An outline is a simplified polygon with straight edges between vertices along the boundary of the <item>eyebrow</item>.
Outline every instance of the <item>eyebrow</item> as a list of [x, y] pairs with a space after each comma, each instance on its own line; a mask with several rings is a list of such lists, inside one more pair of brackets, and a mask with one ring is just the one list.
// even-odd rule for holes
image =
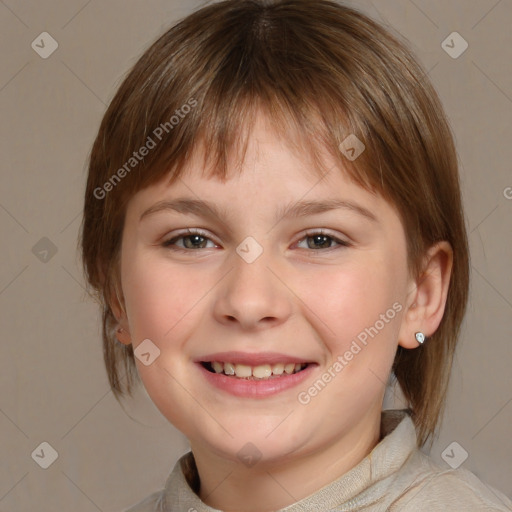
[[[304, 217], [322, 213], [338, 209], [343, 209], [355, 212], [373, 222], [378, 222], [376, 216], [366, 208], [356, 203], [347, 200], [331, 199], [321, 201], [305, 201], [293, 202], [279, 209], [276, 213], [275, 222], [285, 219], [296, 217]], [[184, 197], [171, 200], [164, 200], [155, 204], [143, 212], [139, 220], [141, 221], [148, 216], [155, 213], [163, 211], [174, 211], [184, 214], [191, 214], [205, 218], [213, 218], [220, 220], [225, 217], [227, 212], [224, 208], [220, 209], [212, 202]]]

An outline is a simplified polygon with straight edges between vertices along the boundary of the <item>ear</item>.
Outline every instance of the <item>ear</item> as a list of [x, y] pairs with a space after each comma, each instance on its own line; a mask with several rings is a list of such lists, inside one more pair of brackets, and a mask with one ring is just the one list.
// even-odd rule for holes
[[427, 252], [424, 259], [423, 270], [419, 277], [411, 283], [411, 291], [408, 295], [407, 308], [400, 329], [398, 341], [400, 346], [407, 349], [417, 348], [419, 346], [414, 334], [421, 331], [427, 338], [433, 335], [438, 328], [444, 315], [453, 263], [453, 250], [448, 241], [442, 241], [433, 245]]
[[114, 283], [114, 291], [111, 295], [110, 306], [113, 313], [118, 323], [115, 335], [119, 342], [125, 345], [131, 345], [131, 336], [122, 293], [119, 295], [117, 283]]

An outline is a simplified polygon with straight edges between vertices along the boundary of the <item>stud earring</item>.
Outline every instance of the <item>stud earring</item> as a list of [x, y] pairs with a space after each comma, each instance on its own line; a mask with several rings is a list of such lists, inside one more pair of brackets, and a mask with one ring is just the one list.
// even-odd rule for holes
[[415, 332], [415, 337], [418, 342], [420, 345], [424, 343], [425, 339], [425, 335], [421, 332], [417, 332], [416, 334]]

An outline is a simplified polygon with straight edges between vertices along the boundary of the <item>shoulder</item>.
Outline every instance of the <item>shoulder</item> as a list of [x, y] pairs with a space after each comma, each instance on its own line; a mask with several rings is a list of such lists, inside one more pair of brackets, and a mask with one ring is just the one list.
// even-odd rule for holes
[[[417, 451], [403, 468], [404, 472], [409, 474], [408, 484], [389, 510], [395, 512], [409, 511], [422, 512], [471, 511], [508, 512], [512, 511], [512, 501], [502, 493], [482, 481], [475, 475], [464, 468], [452, 469], [446, 469], [434, 463], [431, 458]], [[402, 485], [407, 481], [403, 478]]]
[[165, 512], [164, 499], [164, 491], [159, 491], [152, 494], [140, 502], [132, 506], [123, 512]]

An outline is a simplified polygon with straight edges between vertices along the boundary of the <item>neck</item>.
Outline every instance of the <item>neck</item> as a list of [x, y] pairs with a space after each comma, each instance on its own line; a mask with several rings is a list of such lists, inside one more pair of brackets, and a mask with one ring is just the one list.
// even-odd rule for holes
[[201, 446], [191, 445], [200, 479], [199, 498], [210, 507], [229, 512], [271, 512], [296, 503], [336, 480], [349, 471], [368, 455], [380, 440], [380, 409], [377, 415], [373, 414], [370, 421], [366, 418], [341, 437], [329, 441], [306, 454], [289, 459], [285, 462], [260, 461], [254, 466], [249, 468], [241, 464], [222, 458]]

